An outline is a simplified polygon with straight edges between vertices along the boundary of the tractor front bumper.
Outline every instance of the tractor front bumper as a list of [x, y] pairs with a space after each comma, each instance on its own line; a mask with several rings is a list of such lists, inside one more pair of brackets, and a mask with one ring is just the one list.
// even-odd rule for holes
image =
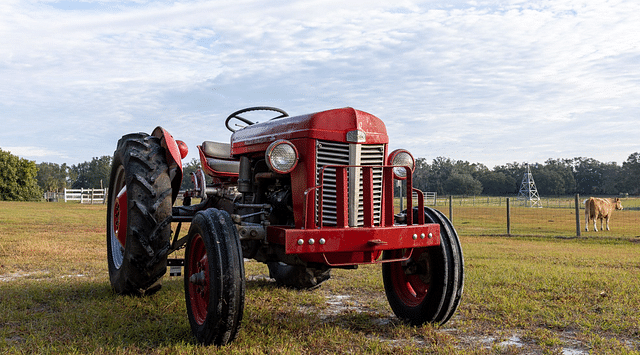
[[276, 226], [268, 226], [267, 231], [267, 240], [272, 243], [284, 245], [287, 254], [298, 254], [304, 260], [324, 263], [332, 266], [341, 265], [367, 264], [395, 260], [383, 260], [379, 259], [383, 250], [407, 250], [408, 257], [413, 249], [440, 245], [440, 226], [436, 224], [422, 224], [420, 225], [402, 225], [367, 227], [328, 227], [313, 229], [299, 229]]

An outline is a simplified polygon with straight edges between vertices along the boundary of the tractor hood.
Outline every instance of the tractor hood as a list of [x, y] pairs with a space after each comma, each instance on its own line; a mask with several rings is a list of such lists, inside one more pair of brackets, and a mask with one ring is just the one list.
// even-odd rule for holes
[[272, 120], [252, 125], [237, 131], [231, 136], [231, 155], [240, 155], [255, 152], [263, 152], [270, 143], [279, 139], [293, 140], [306, 138], [340, 142], [348, 142], [366, 144], [388, 144], [388, 138], [385, 125], [380, 119], [368, 113], [350, 108], [341, 108], [305, 115]]

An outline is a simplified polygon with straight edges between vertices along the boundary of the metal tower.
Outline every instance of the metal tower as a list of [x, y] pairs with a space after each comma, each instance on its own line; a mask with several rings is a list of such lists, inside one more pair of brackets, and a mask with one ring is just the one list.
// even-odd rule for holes
[[526, 165], [526, 172], [525, 172], [522, 180], [521, 187], [519, 191], [517, 199], [519, 200], [523, 200], [523, 204], [528, 207], [534, 207], [536, 206], [541, 208], [540, 198], [531, 172], [528, 163]]

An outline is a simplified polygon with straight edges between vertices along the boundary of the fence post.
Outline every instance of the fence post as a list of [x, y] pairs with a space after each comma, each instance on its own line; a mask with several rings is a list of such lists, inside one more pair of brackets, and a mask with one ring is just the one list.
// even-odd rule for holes
[[[400, 192], [400, 211], [402, 211], [404, 206], [403, 195], [403, 191], [402, 186], [403, 188], [402, 180], [397, 180], [397, 182]], [[407, 211], [409, 211], [409, 208], [407, 208]]]
[[581, 237], [581, 233], [580, 214], [579, 195], [580, 194], [576, 194], [575, 197], [575, 204], [576, 224], [576, 233], [577, 237]]
[[511, 235], [511, 225], [510, 206], [510, 199], [508, 196], [506, 199], [507, 218], [507, 235]]
[[452, 197], [450, 194], [449, 199], [449, 220], [452, 221], [453, 221], [452, 210], [453, 210], [452, 207]]

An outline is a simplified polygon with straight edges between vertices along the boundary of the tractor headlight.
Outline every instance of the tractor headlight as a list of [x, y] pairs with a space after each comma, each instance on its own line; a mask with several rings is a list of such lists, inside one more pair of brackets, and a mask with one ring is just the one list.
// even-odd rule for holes
[[265, 153], [265, 157], [268, 167], [273, 171], [280, 174], [286, 174], [292, 171], [298, 163], [298, 153], [296, 148], [291, 142], [284, 140], [277, 140], [269, 145]]
[[402, 167], [408, 166], [413, 173], [415, 168], [415, 164], [413, 156], [407, 151], [403, 149], [399, 149], [393, 151], [388, 158], [388, 164], [396, 166], [393, 170], [396, 179], [404, 180], [407, 176], [407, 170]]

